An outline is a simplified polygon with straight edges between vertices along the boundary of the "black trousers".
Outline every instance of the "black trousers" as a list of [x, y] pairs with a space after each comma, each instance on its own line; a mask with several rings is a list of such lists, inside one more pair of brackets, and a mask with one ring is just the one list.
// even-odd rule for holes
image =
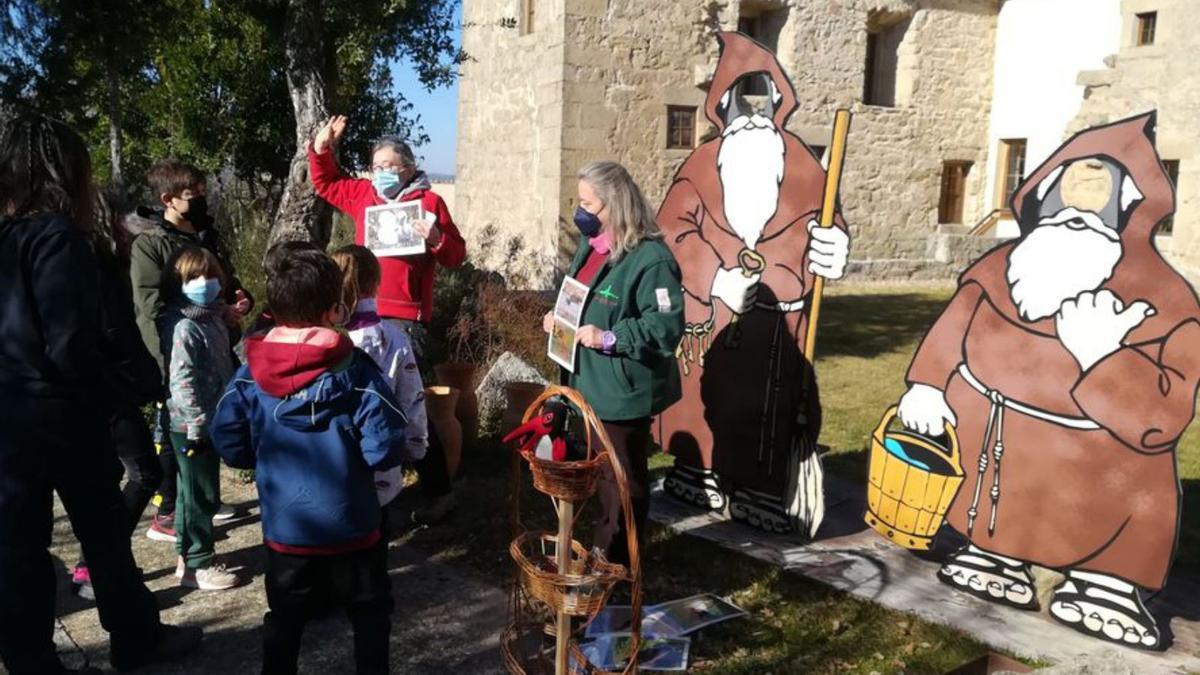
[[172, 447], [169, 429], [169, 418], [165, 404], [161, 404], [153, 439], [160, 447], [162, 451], [156, 456], [160, 467], [161, 478], [154, 499], [160, 515], [170, 515], [174, 513], [177, 491], [178, 463]]
[[62, 671], [53, 642], [56, 585], [53, 559], [50, 554], [54, 492], [58, 493], [88, 562], [101, 624], [111, 635], [111, 658], [127, 660], [157, 644], [160, 627], [156, 600], [144, 584], [131, 552], [127, 512], [119, 486], [121, 471], [106, 422], [87, 413], [96, 402], [41, 399], [0, 396], [0, 406], [10, 417], [0, 428], [0, 659], [12, 675], [57, 673]]
[[[644, 538], [644, 532], [649, 510], [649, 480], [648, 455], [651, 438], [649, 417], [625, 421], [603, 421], [605, 430], [613, 444], [616, 457], [626, 475], [639, 548]], [[593, 545], [603, 549], [610, 561], [627, 565], [629, 561], [627, 531], [618, 487], [611, 470], [606, 467], [597, 485], [597, 494], [600, 506], [595, 525]]]
[[357, 675], [376, 675], [389, 673], [389, 641], [393, 603], [387, 567], [387, 544], [382, 538], [371, 548], [350, 553], [326, 556], [300, 556], [281, 553], [268, 548], [265, 583], [269, 611], [264, 615], [263, 636], [263, 675], [294, 675], [297, 671], [297, 661], [304, 628], [310, 618], [323, 614], [331, 608], [343, 607], [353, 627], [356, 670]]

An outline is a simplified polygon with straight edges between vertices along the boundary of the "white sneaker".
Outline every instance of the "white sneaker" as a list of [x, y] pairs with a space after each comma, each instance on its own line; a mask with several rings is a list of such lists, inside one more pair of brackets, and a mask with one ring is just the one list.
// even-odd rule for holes
[[186, 571], [186, 567], [184, 559], [181, 555], [177, 559], [177, 565], [174, 574], [177, 579], [182, 579], [184, 576]]
[[199, 569], [185, 569], [180, 582], [181, 587], [195, 588], [200, 590], [211, 591], [226, 590], [234, 587], [239, 583], [236, 575], [230, 572], [222, 565], [215, 564], [208, 567]]
[[213, 516], [213, 521], [226, 521], [232, 519], [237, 516], [237, 512], [235, 508], [226, 504], [222, 504]]

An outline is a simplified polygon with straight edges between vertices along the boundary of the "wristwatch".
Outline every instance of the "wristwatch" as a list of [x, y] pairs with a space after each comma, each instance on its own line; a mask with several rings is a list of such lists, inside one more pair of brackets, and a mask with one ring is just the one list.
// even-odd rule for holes
[[607, 354], [611, 354], [615, 349], [617, 342], [617, 338], [614, 332], [610, 331], [604, 331], [601, 336], [601, 351]]

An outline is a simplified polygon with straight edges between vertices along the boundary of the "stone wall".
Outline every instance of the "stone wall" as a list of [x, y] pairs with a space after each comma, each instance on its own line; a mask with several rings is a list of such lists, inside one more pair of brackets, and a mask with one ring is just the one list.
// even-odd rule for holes
[[[464, 49], [482, 62], [466, 65], [461, 90], [459, 154], [458, 198], [462, 220], [472, 229], [497, 207], [495, 189], [484, 186], [489, 168], [512, 162], [520, 180], [536, 174], [536, 196], [517, 208], [540, 244], [554, 249], [561, 267], [576, 244], [570, 216], [575, 207], [576, 171], [590, 160], [615, 159], [629, 168], [655, 206], [660, 203], [673, 175], [690, 151], [666, 149], [667, 105], [696, 105], [700, 139], [714, 132], [702, 113], [706, 90], [718, 56], [716, 30], [736, 30], [740, 14], [757, 15], [776, 39], [780, 60], [797, 90], [799, 106], [788, 127], [811, 144], [827, 145], [834, 110], [848, 106], [854, 113], [841, 200], [856, 240], [852, 254], [860, 273], [923, 277], [949, 275], [958, 271], [933, 254], [943, 160], [967, 160], [984, 167], [997, 5], [995, 0], [840, 0], [831, 3], [794, 0], [721, 1], [711, 0], [660, 0], [651, 6], [641, 0], [559, 0], [537, 3], [539, 13], [562, 12], [561, 38], [535, 37], [529, 46], [496, 30], [465, 29]], [[894, 108], [862, 105], [867, 31], [889, 27], [897, 38]], [[975, 170], [968, 179], [964, 219], [968, 225], [986, 213], [983, 170]], [[517, 0], [494, 3], [465, 2], [466, 21], [488, 21], [515, 10]], [[524, 201], [525, 189], [506, 179], [501, 192], [512, 201]], [[560, 71], [528, 70], [533, 63], [550, 70], [560, 56]], [[527, 80], [535, 77], [548, 86], [531, 89]]]
[[[563, 0], [537, 0], [532, 28], [524, 36], [519, 26], [520, 0], [465, 0], [463, 4], [463, 48], [472, 58], [463, 64], [459, 87], [455, 221], [462, 227], [473, 262], [495, 268], [501, 266], [507, 239], [520, 236], [527, 250], [536, 253], [552, 250], [557, 243], [563, 115]], [[482, 261], [480, 245], [486, 227], [495, 227], [499, 239]], [[530, 268], [544, 267], [533, 254], [527, 262]], [[541, 276], [546, 284], [553, 271]]]
[[[1200, 147], [1197, 136], [1197, 119], [1200, 115], [1200, 82], [1195, 75], [1195, 55], [1200, 47], [1200, 15], [1194, 0], [1121, 0], [1122, 34], [1120, 52], [1109, 59], [1109, 69], [1081, 73], [1079, 82], [1085, 86], [1084, 103], [1068, 132], [1117, 120], [1152, 109], [1158, 109], [1157, 146], [1161, 159], [1180, 161], [1173, 236], [1158, 236], [1158, 247], [1171, 261], [1194, 281], [1200, 280]], [[1137, 13], [1151, 11], [1158, 13], [1154, 45], [1136, 46]]]

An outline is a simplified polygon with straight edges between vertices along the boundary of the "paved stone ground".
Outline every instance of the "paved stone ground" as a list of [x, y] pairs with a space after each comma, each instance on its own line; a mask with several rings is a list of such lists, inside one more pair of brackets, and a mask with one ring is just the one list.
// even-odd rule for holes
[[[862, 487], [826, 475], [828, 513], [815, 541], [808, 542], [798, 537], [773, 536], [742, 526], [714, 513], [700, 511], [662, 494], [661, 485], [655, 486], [650, 517], [680, 532], [698, 536], [866, 599], [965, 631], [980, 641], [1007, 653], [1054, 664], [1048, 672], [1059, 673], [1135, 674], [1200, 672], [1200, 582], [1172, 575], [1166, 588], [1148, 603], [1148, 608], [1174, 641], [1165, 653], [1153, 653], [1118, 646], [1079, 634], [1054, 621], [1046, 612], [1020, 611], [979, 600], [946, 587], [934, 577], [942, 558], [958, 544], [940, 541], [936, 550], [921, 557], [886, 541], [864, 525], [865, 495]], [[1061, 576], [1045, 569], [1037, 573], [1042, 606]]]
[[[160, 602], [164, 622], [204, 626], [206, 634], [200, 652], [179, 663], [147, 668], [143, 672], [166, 675], [203, 674], [239, 675], [258, 672], [261, 661], [259, 630], [266, 603], [262, 583], [263, 558], [259, 515], [254, 487], [240, 483], [233, 472], [223, 469], [223, 495], [225, 502], [240, 508], [240, 518], [218, 527], [217, 559], [232, 567], [239, 567], [248, 582], [234, 591], [204, 592], [179, 588], [174, 577], [175, 555], [172, 545], [151, 541], [144, 536], [145, 523], [133, 536], [134, 554], [145, 573], [147, 583]], [[396, 601], [391, 642], [393, 673], [503, 673], [497, 639], [506, 621], [507, 595], [503, 589], [471, 576], [465, 568], [438, 560], [437, 556], [406, 546], [393, 544], [389, 551], [389, 569]], [[52, 551], [59, 566], [59, 614], [63, 628], [55, 635], [68, 666], [79, 666], [84, 655], [95, 665], [107, 668], [107, 634], [100, 628], [93, 604], [69, 594], [69, 575], [79, 551], [64, 513], [57, 507]], [[353, 672], [352, 635], [349, 623], [340, 613], [307, 626], [300, 664], [301, 673]], [[70, 643], [73, 638], [83, 654]]]

